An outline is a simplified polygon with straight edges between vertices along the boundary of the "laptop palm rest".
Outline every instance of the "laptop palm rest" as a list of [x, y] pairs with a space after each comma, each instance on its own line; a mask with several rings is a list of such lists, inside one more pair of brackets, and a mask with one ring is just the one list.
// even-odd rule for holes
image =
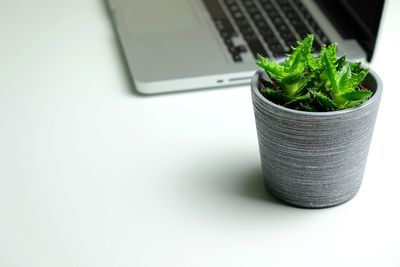
[[200, 24], [193, 11], [189, 1], [181, 0], [142, 0], [138, 1], [120, 0], [123, 7], [121, 10], [122, 16], [130, 33], [133, 35], [150, 35], [168, 33], [170, 34], [176, 32], [192, 30], [200, 26]]

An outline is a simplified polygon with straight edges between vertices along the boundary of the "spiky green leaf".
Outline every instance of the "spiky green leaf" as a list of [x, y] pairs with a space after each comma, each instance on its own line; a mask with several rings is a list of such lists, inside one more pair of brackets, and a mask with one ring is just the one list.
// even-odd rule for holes
[[338, 86], [342, 92], [348, 90], [349, 88], [350, 81], [351, 77], [351, 70], [349, 64], [345, 64], [341, 69], [338, 74], [339, 82], [338, 81]]
[[281, 90], [277, 90], [276, 88], [266, 87], [261, 92], [266, 98], [277, 104], [283, 105], [289, 101], [290, 101], [290, 98]]
[[256, 64], [260, 67], [264, 69], [264, 70], [269, 76], [278, 80], [282, 79], [283, 76], [284, 78], [284, 68], [278, 63], [272, 61], [258, 54], [258, 59], [256, 62]]
[[307, 62], [310, 69], [314, 71], [318, 70], [321, 66], [321, 65], [318, 59], [314, 57], [310, 52], [307, 57]]
[[288, 75], [281, 80], [281, 83], [284, 84], [291, 84], [298, 83], [302, 77], [302, 75], [298, 73], [292, 75]]
[[321, 51], [321, 62], [324, 67], [329, 80], [331, 85], [335, 92], [339, 90], [338, 83], [338, 73], [337, 73], [335, 64], [336, 60], [336, 44], [332, 44], [327, 47], [323, 47]]
[[357, 88], [360, 83], [362, 83], [369, 71], [368, 69], [363, 69], [365, 70], [362, 70], [358, 73], [354, 73], [351, 77], [349, 83], [349, 88], [354, 90], [355, 89]]
[[337, 71], [340, 71], [344, 66], [348, 64], [346, 60], [346, 56], [343, 56], [337, 59], [335, 65], [336, 63], [336, 67]]
[[314, 40], [314, 36], [310, 34], [303, 40], [299, 42], [298, 43], [297, 47], [294, 47], [292, 53], [289, 57], [284, 63], [284, 71], [289, 74], [299, 73], [303, 72], [305, 66], [306, 66], [309, 54], [310, 54], [312, 46]]
[[298, 103], [302, 102], [303, 104], [307, 104], [305, 103], [310, 102], [310, 93], [308, 93], [304, 95], [295, 96], [288, 102], [284, 105], [286, 106], [290, 106], [294, 104], [294, 103]]
[[317, 111], [314, 107], [309, 104], [300, 103], [299, 105], [299, 109], [304, 111], [308, 111], [313, 112]]
[[355, 63], [350, 63], [349, 62], [352, 73], [358, 73], [362, 71], [361, 64], [361, 62], [357, 62]]
[[338, 108], [338, 106], [329, 98], [325, 95], [321, 93], [316, 93], [315, 96], [316, 101], [326, 110], [328, 111], [337, 110]]
[[358, 91], [354, 91], [342, 94], [340, 97], [347, 101], [364, 101], [368, 99], [372, 94], [372, 92], [370, 91], [366, 91], [356, 90]]

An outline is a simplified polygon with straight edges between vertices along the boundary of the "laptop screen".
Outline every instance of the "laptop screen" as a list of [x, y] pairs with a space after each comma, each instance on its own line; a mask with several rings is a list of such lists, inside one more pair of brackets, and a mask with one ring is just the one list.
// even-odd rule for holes
[[339, 30], [339, 31], [344, 38], [355, 38], [367, 53], [367, 61], [371, 60], [377, 37], [384, 4], [384, 0], [344, 0], [328, 1], [318, 0], [317, 2], [325, 12], [331, 21]]

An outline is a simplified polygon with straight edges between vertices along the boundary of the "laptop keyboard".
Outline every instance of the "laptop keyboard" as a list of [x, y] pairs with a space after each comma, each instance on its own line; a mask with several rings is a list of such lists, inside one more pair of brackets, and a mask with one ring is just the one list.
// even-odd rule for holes
[[329, 43], [330, 41], [300, 0], [202, 0], [210, 13], [215, 25], [219, 32], [234, 62], [242, 62], [249, 51], [254, 58], [258, 54], [274, 58], [279, 57], [284, 55], [290, 51], [290, 47], [295, 45], [297, 41], [302, 39], [309, 33], [315, 34], [314, 51], [318, 51], [322, 44]]

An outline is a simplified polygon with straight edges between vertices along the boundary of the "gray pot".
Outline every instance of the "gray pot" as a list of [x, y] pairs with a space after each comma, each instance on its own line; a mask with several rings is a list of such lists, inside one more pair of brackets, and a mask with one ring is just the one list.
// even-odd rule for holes
[[374, 92], [373, 96], [363, 104], [357, 107], [340, 111], [324, 112], [315, 112], [299, 111], [283, 107], [273, 103], [260, 94], [259, 87], [261, 78], [268, 79], [264, 71], [260, 70], [254, 74], [251, 82], [253, 103], [264, 179], [268, 190], [278, 198], [292, 205], [311, 208], [319, 208], [337, 205], [347, 201], [356, 195], [360, 187], [382, 92], [382, 83], [379, 77], [371, 69], [365, 80], [365, 86]]

